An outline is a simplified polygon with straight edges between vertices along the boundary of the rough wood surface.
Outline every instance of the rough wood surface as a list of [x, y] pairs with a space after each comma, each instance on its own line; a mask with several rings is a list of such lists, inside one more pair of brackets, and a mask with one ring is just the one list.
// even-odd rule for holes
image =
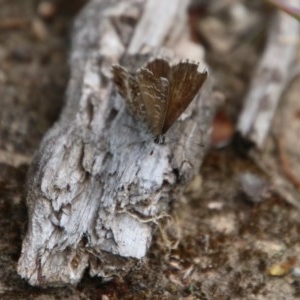
[[[300, 29], [300, 24], [296, 19], [283, 12], [278, 12], [274, 17], [269, 29], [268, 38], [265, 50], [252, 81], [243, 109], [238, 122], [237, 128], [241, 135], [254, 143], [258, 148], [262, 148], [271, 126], [276, 109], [283, 92], [289, 83], [292, 75], [292, 68], [296, 58], [298, 40]], [[296, 0], [285, 1], [292, 6], [300, 7], [300, 2]]]
[[[187, 34], [185, 16], [187, 1], [177, 0], [173, 2], [152, 0], [146, 2], [138, 0], [122, 1], [94, 0], [87, 5], [75, 22], [70, 60], [70, 79], [66, 95], [66, 103], [59, 120], [45, 136], [35, 156], [29, 173], [27, 186], [28, 192], [29, 223], [18, 266], [18, 273], [31, 284], [45, 286], [79, 282], [86, 268], [92, 276], [103, 276], [122, 275], [136, 260], [145, 256], [150, 245], [153, 232], [159, 219], [169, 211], [169, 204], [177, 197], [184, 186], [198, 171], [205, 151], [213, 108], [209, 83], [202, 88], [201, 96], [197, 97], [180, 119], [167, 133], [165, 145], [157, 145], [148, 133], [141, 130], [127, 111], [111, 80], [111, 65], [119, 61], [125, 53], [135, 56], [145, 50], [152, 52], [164, 46], [175, 51], [176, 55], [181, 53]], [[185, 56], [202, 61], [199, 50], [186, 41]]]

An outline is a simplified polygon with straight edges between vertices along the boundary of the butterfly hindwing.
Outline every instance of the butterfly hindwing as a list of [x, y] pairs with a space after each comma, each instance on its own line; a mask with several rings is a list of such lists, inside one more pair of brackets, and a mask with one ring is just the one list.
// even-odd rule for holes
[[114, 65], [112, 69], [113, 76], [113, 80], [117, 86], [120, 94], [124, 99], [127, 107], [131, 114], [141, 119], [144, 119], [145, 113], [145, 108], [143, 102], [141, 98], [140, 92], [138, 84], [134, 75], [129, 73], [125, 68], [119, 65]]
[[151, 72], [148, 68], [140, 68], [137, 73], [137, 80], [139, 85], [141, 96], [145, 105], [146, 115], [146, 122], [153, 135], [156, 136], [160, 135], [163, 127], [167, 109], [167, 102], [169, 90], [169, 84], [167, 79], [162, 77], [158, 77]]

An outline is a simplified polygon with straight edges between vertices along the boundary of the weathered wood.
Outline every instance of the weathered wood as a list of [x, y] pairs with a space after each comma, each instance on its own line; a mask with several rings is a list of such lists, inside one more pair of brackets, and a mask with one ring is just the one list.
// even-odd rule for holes
[[[29, 173], [27, 187], [28, 191], [27, 200], [29, 215], [28, 231], [24, 240], [18, 267], [18, 273], [32, 285], [46, 286], [78, 283], [87, 267], [92, 276], [111, 276], [124, 274], [135, 261], [145, 256], [158, 220], [169, 212], [169, 203], [178, 197], [186, 183], [198, 172], [208, 139], [213, 107], [210, 84], [206, 83], [201, 93], [182, 116], [167, 133], [165, 145], [156, 144], [148, 133], [140, 129], [137, 123], [128, 113], [111, 80], [111, 65], [119, 61], [128, 48], [130, 55], [136, 55], [144, 50], [152, 52], [166, 45], [176, 51], [176, 43], [182, 31], [186, 31], [185, 12], [188, 1], [177, 0], [171, 1], [152, 0], [146, 1], [134, 0], [124, 1], [94, 0], [87, 5], [75, 22], [70, 62], [71, 74], [66, 96], [66, 103], [59, 120], [45, 136], [35, 156]], [[195, 46], [187, 43], [185, 54], [188, 59], [190, 48], [195, 59]]]
[[[247, 95], [243, 109], [238, 122], [237, 128], [241, 135], [253, 142], [258, 148], [262, 148], [272, 123], [273, 118], [281, 96], [283, 92], [289, 83], [292, 74], [291, 70], [296, 58], [298, 40], [300, 29], [300, 25], [297, 20], [283, 12], [278, 12], [274, 17], [269, 29], [268, 38], [264, 53], [255, 73]], [[288, 0], [287, 4], [300, 7], [300, 0]]]

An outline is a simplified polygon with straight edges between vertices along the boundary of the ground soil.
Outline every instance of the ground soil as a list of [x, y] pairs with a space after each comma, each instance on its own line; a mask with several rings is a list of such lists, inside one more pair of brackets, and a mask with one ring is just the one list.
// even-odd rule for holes
[[[87, 274], [77, 287], [70, 287], [42, 289], [31, 287], [18, 276], [16, 268], [21, 249], [22, 238], [27, 224], [26, 194], [24, 188], [28, 168], [32, 157], [43, 135], [58, 117], [63, 104], [64, 93], [68, 78], [68, 64], [69, 36], [73, 18], [85, 2], [81, 0], [66, 1], [60, 0], [54, 1], [54, 11], [42, 11], [38, 0], [0, 0], [0, 216], [0, 299], [279, 299], [300, 299], [300, 279], [298, 258], [300, 253], [300, 210], [275, 189], [269, 186], [271, 174], [264, 167], [263, 162], [267, 161], [284, 175], [282, 164], [282, 149], [277, 147], [277, 141], [284, 139], [283, 145], [295, 177], [300, 177], [299, 164], [299, 152], [295, 152], [295, 142], [300, 133], [299, 77], [289, 86], [275, 119], [273, 128], [259, 161], [241, 151], [240, 143], [229, 142], [250, 78], [263, 48], [265, 32], [263, 26], [255, 36], [255, 41], [240, 41], [235, 55], [220, 56], [209, 39], [192, 22], [194, 38], [206, 44], [209, 62], [218, 82], [217, 87], [226, 99], [215, 125], [221, 122], [229, 128], [226, 135], [222, 137], [229, 145], [220, 149], [210, 148], [199, 174], [189, 192], [173, 205], [173, 222], [164, 224], [163, 231], [158, 231], [147, 257], [138, 263], [125, 278], [117, 278], [107, 283], [98, 278], [90, 278]], [[257, 179], [265, 194], [256, 185], [254, 195], [243, 186], [243, 175], [251, 173]], [[252, 4], [260, 19], [268, 20], [269, 12], [262, 6]], [[177, 243], [171, 243], [165, 236], [171, 236], [173, 231]], [[295, 192], [292, 197], [299, 202], [299, 192]], [[194, 6], [190, 15], [198, 13]], [[161, 234], [170, 231], [169, 235]]]

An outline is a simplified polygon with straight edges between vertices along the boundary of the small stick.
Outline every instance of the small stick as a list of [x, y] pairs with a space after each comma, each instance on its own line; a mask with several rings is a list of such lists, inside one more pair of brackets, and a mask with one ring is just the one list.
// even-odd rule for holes
[[16, 18], [6, 18], [0, 21], [0, 30], [6, 30], [21, 29], [27, 26], [29, 23], [28, 19], [15, 17]]
[[284, 145], [284, 138], [283, 134], [279, 137], [278, 141], [279, 157], [282, 167], [283, 170], [286, 176], [292, 183], [299, 192], [300, 192], [300, 180], [293, 172], [291, 167], [290, 162], [286, 153]]
[[[274, 17], [269, 30], [268, 41], [264, 53], [255, 73], [238, 122], [237, 129], [243, 137], [253, 142], [258, 148], [262, 148], [268, 133], [281, 96], [290, 81], [290, 70], [295, 60], [297, 51], [297, 45], [300, 29], [300, 24], [297, 20], [283, 12], [278, 12]], [[286, 4], [295, 5], [300, 5], [299, 1], [288, 0]]]

